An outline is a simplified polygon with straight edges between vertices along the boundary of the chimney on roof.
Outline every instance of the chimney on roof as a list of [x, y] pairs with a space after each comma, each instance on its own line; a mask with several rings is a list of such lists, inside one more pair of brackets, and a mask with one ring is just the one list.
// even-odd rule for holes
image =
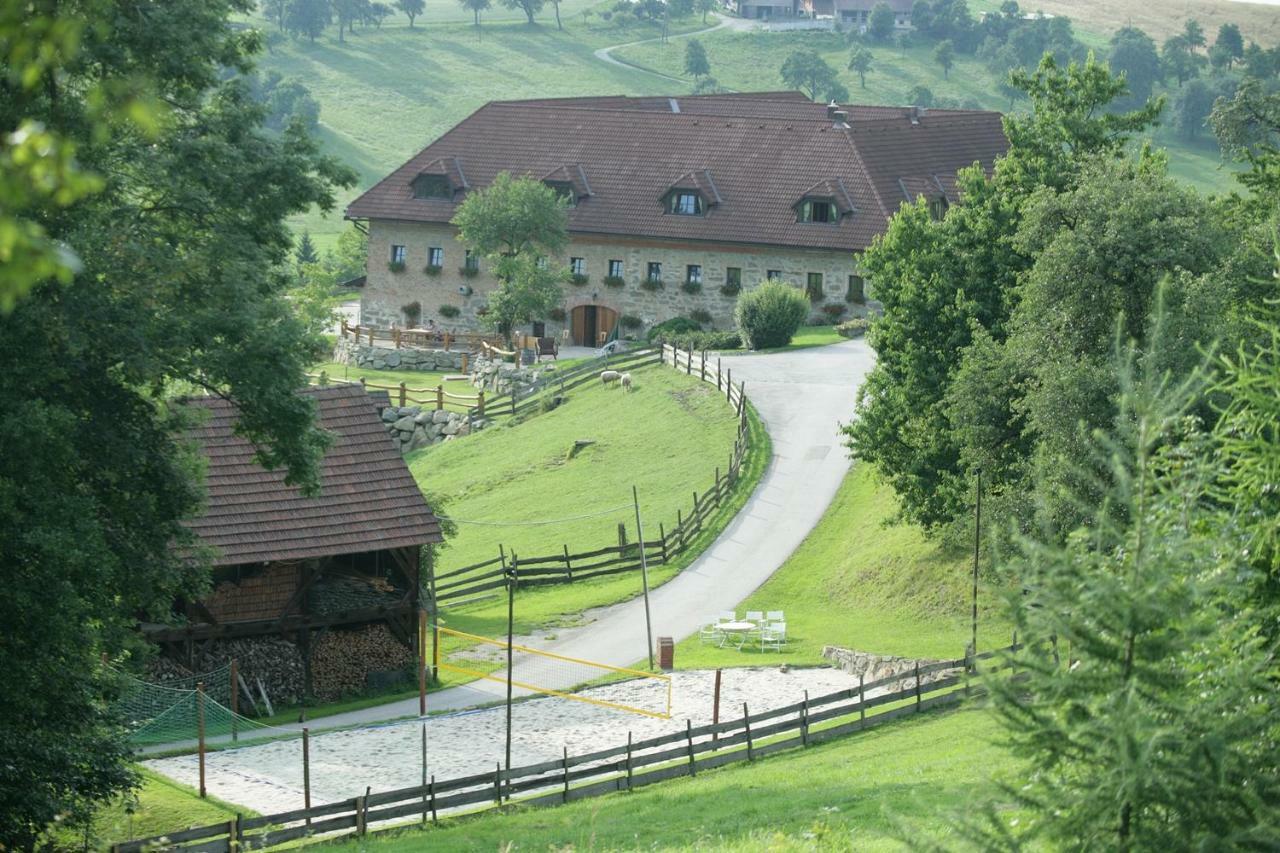
[[913, 105], [910, 110], [910, 120], [913, 125], [918, 125], [921, 119], [927, 111], [925, 107], [917, 105]]
[[836, 114], [839, 110], [839, 105], [833, 100], [827, 105], [826, 110], [828, 119], [834, 119]]
[[848, 128], [848, 114], [846, 110], [837, 109], [832, 114], [833, 126], [837, 128]]

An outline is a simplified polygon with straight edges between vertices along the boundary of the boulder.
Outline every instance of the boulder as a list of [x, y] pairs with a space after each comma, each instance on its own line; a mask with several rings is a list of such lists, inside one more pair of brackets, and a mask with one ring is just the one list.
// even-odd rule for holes
[[433, 411], [433, 422], [437, 424], [441, 424], [445, 423], [449, 420], [450, 414], [447, 410], [441, 409]]
[[414, 418], [416, 423], [420, 425], [425, 425], [433, 423], [433, 412], [420, 412]]
[[385, 358], [385, 362], [387, 366], [392, 368], [397, 367], [401, 364], [402, 359], [400, 352], [390, 352]]
[[459, 433], [459, 421], [450, 421], [444, 424], [441, 431], [446, 436], [451, 437]]
[[398, 419], [398, 413], [394, 407], [386, 407], [381, 412], [381, 418], [384, 423], [392, 423]]
[[404, 433], [412, 433], [416, 424], [413, 416], [404, 416], [395, 421], [394, 428], [398, 431]]

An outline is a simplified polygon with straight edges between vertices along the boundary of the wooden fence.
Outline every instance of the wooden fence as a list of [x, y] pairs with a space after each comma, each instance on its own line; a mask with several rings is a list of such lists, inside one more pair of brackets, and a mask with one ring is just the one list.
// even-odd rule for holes
[[406, 348], [439, 350], [475, 354], [481, 350], [484, 344], [502, 343], [501, 338], [497, 336], [468, 333], [390, 328], [381, 328], [359, 325], [351, 326], [343, 319], [340, 328], [340, 336], [345, 339], [352, 339], [358, 343], [397, 349]]
[[[734, 385], [729, 371], [701, 355], [664, 345], [661, 350], [646, 349], [620, 355], [607, 365], [615, 370], [659, 361], [715, 385], [737, 413], [737, 434], [724, 468], [716, 467], [713, 482], [704, 492], [693, 491], [690, 506], [676, 510], [676, 522], [669, 530], [664, 522], [657, 525], [656, 536], [651, 529], [644, 540], [644, 558], [650, 564], [664, 564], [685, 550], [730, 496], [740, 476], [749, 443], [744, 384]], [[429, 611], [438, 612], [439, 604], [466, 599], [505, 586], [509, 577], [517, 577], [521, 586], [568, 583], [643, 569], [638, 543], [623, 543], [572, 553], [566, 543], [560, 553], [536, 556], [503, 553], [491, 559], [438, 574], [428, 567], [426, 591]], [[548, 388], [570, 390], [588, 381], [596, 381], [601, 364], [595, 363], [559, 375]], [[490, 404], [490, 411], [501, 411], [500, 407]]]
[[[218, 853], [264, 848], [316, 835], [350, 830], [362, 837], [373, 823], [414, 818], [424, 822], [438, 820], [440, 812], [516, 801], [524, 805], [552, 805], [634, 788], [739, 762], [751, 762], [768, 755], [848, 736], [903, 716], [952, 705], [985, 691], [970, 684], [977, 662], [1019, 649], [1015, 646], [933, 664], [868, 683], [815, 698], [806, 696], [799, 702], [752, 715], [744, 702], [741, 718], [694, 727], [688, 720], [684, 730], [575, 756], [564, 751], [561, 758], [506, 770], [497, 764], [494, 771], [443, 781], [430, 777], [427, 784], [356, 797], [319, 806], [195, 827], [112, 845], [113, 853], [160, 850]], [[889, 693], [868, 697], [867, 692], [890, 687]], [[929, 683], [923, 679], [937, 673], [942, 677]]]

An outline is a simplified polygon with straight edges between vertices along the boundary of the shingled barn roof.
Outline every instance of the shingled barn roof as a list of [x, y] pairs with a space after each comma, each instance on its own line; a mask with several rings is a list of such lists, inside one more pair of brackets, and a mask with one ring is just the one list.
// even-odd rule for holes
[[[571, 233], [860, 251], [885, 230], [889, 219], [911, 195], [902, 189], [924, 176], [953, 188], [956, 172], [977, 162], [989, 171], [1007, 146], [999, 113], [855, 105], [843, 107], [844, 121], [833, 120], [826, 107], [793, 92], [740, 95], [632, 98], [620, 96], [487, 103], [354, 201], [345, 212], [348, 218], [448, 223], [467, 193], [459, 192], [451, 199], [413, 197], [412, 180], [432, 164], [451, 157], [466, 174], [471, 188], [486, 187], [500, 171], [540, 178], [574, 163], [591, 192], [566, 213]], [[676, 176], [709, 176], [717, 197], [707, 199], [704, 216], [683, 216], [666, 212], [663, 202]], [[798, 223], [794, 206], [816, 185], [842, 186], [838, 199], [843, 213], [835, 223]]]
[[190, 404], [208, 411], [208, 418], [190, 433], [207, 458], [207, 505], [203, 514], [187, 523], [204, 544], [215, 547], [214, 566], [302, 559], [421, 545], [442, 540], [439, 525], [380, 419], [375, 400], [359, 385], [338, 385], [301, 391], [316, 401], [318, 424], [332, 434], [332, 442], [321, 464], [321, 494], [305, 498], [296, 487], [285, 485], [283, 469], [269, 471], [251, 461], [255, 450], [249, 442], [233, 434], [237, 413], [233, 404], [220, 398], [198, 398]]

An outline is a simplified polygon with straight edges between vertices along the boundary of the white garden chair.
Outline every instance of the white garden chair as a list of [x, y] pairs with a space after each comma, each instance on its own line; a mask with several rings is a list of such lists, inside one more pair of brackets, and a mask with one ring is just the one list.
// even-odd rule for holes
[[719, 622], [715, 619], [707, 619], [700, 628], [699, 633], [699, 639], [704, 644], [710, 642], [719, 645], [723, 640], [723, 633], [719, 627]]
[[737, 620], [736, 611], [732, 610], [725, 610], [720, 612], [718, 622], [736, 622]]
[[771, 647], [779, 652], [786, 643], [786, 623], [784, 622], [766, 624], [761, 631], [761, 651]]
[[764, 613], [761, 611], [747, 611], [745, 615], [745, 620], [747, 621], [754, 622], [758, 624], [764, 622]]
[[780, 610], [776, 611], [767, 611], [766, 618], [770, 623], [785, 622], [784, 612]]

